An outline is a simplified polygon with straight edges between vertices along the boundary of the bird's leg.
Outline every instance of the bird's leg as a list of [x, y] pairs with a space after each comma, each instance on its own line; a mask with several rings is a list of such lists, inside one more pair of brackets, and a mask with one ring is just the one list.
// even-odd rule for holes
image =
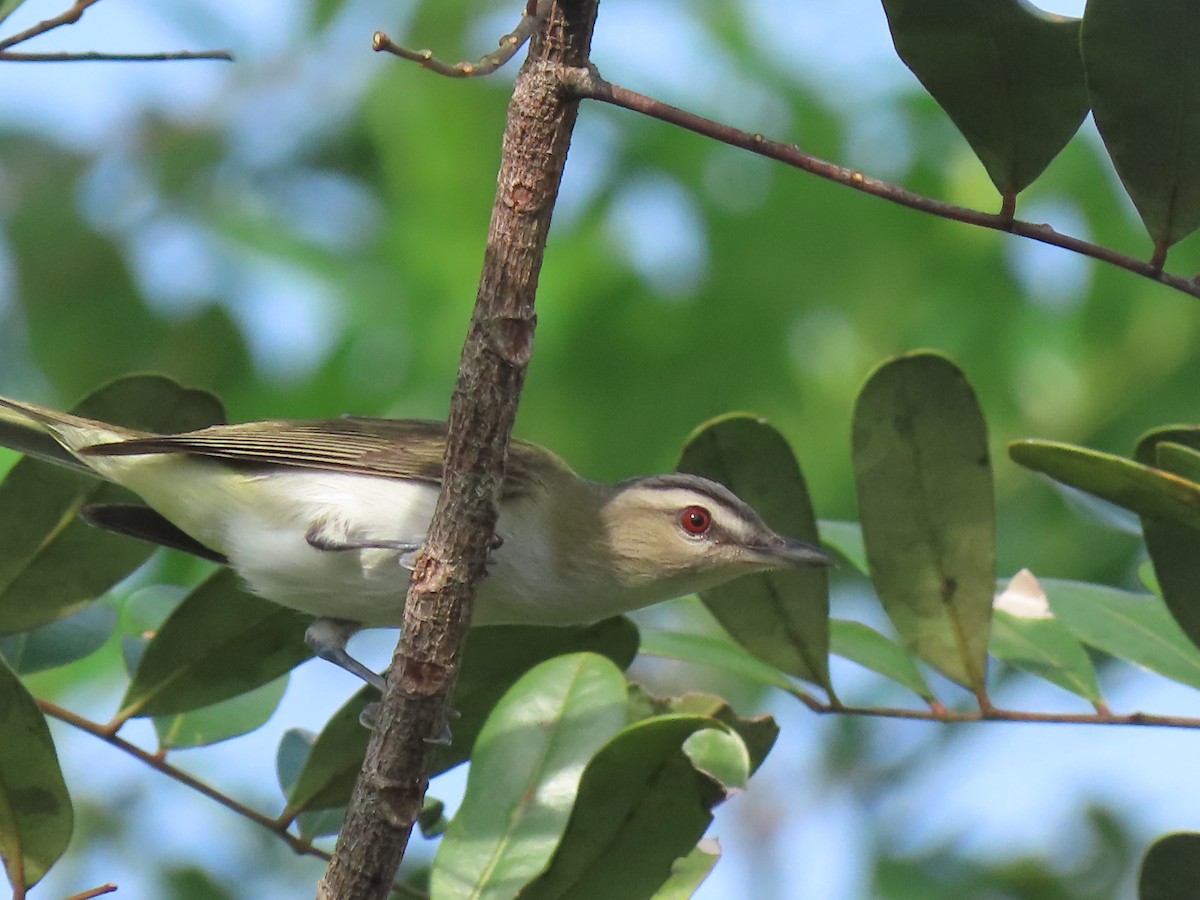
[[397, 551], [405, 555], [414, 554], [419, 551], [421, 544], [403, 541], [356, 539], [349, 537], [335, 537], [328, 526], [323, 520], [313, 524], [305, 534], [305, 539], [309, 546], [321, 551], [330, 552], [341, 552], [377, 549]]
[[361, 624], [349, 620], [323, 617], [316, 619], [305, 631], [305, 642], [317, 656], [340, 667], [363, 680], [380, 691], [384, 689], [384, 679], [350, 655], [345, 648], [350, 637], [362, 628]]

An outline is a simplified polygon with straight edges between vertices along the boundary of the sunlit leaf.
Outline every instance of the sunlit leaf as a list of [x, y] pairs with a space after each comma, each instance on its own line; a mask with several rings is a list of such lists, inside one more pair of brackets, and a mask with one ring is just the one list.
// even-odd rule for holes
[[[726, 631], [752, 654], [784, 671], [828, 689], [828, 574], [822, 566], [803, 570], [784, 570], [751, 575], [700, 592], [701, 599]], [[740, 413], [709, 421], [694, 432], [685, 444], [677, 469], [721, 482], [752, 506], [776, 532], [813, 544], [820, 542], [806, 486], [793, 450], [781, 434], [763, 420]]]
[[596, 754], [585, 771], [567, 829], [547, 871], [517, 895], [524, 900], [567, 898], [574, 900], [609, 900], [651, 896], [669, 880], [675, 860], [690, 853], [712, 820], [711, 809], [725, 798], [731, 788], [696, 770], [683, 748], [691, 734], [717, 724], [703, 717], [665, 716], [644, 720], [626, 727]]
[[54, 745], [47, 725], [33, 698], [10, 669], [0, 661], [0, 825], [0, 852], [10, 884], [27, 887], [37, 883], [65, 850], [72, 833], [73, 813], [69, 795], [60, 770]]
[[[436, 748], [431, 762], [430, 775], [436, 775], [468, 759], [480, 729], [495, 704], [522, 674], [544, 660], [569, 653], [589, 651], [604, 655], [622, 669], [629, 665], [637, 651], [639, 633], [631, 621], [622, 617], [602, 621], [592, 626], [569, 628], [525, 626], [475, 627], [468, 632], [452, 705], [459, 716], [453, 721], [451, 746]], [[294, 786], [288, 792], [288, 815], [307, 810], [346, 806], [366, 750], [370, 732], [359, 723], [363, 706], [379, 697], [372, 688], [360, 691], [332, 716], [318, 737]]]
[[1047, 441], [1025, 440], [1009, 444], [1009, 455], [1018, 464], [1085, 491], [1145, 517], [1161, 518], [1200, 528], [1200, 486], [1173, 474], [1118, 456], [1072, 445]]
[[995, 580], [995, 523], [992, 475], [984, 420], [973, 391], [960, 370], [946, 358], [928, 352], [897, 357], [876, 369], [860, 393], [853, 416], [853, 459], [861, 521], [872, 578], [883, 605], [909, 650], [953, 680], [979, 694], [984, 688], [988, 631]]
[[588, 760], [625, 724], [625, 680], [620, 670], [604, 657], [583, 653], [559, 657], [539, 664], [519, 679], [492, 710], [476, 741], [463, 802], [447, 829], [434, 862], [430, 893], [441, 898], [509, 898], [547, 866], [569, 820], [577, 786]]
[[1077, 131], [1089, 107], [1079, 46], [1079, 20], [1042, 12], [1023, 0], [988, 0], [974, 3], [961, 0], [882, 0], [897, 52], [964, 135], [1001, 194], [1014, 196], [1034, 181]]
[[1081, 44], [1095, 120], [1110, 156], [1151, 237], [1162, 252], [1200, 226], [1200, 89], [1200, 16], [1191, 0], [1157, 0], [1133, 4], [1124, 0], [1089, 0], [1082, 30]]
[[689, 900], [712, 871], [721, 856], [721, 848], [717, 839], [704, 839], [688, 855], [677, 859], [672, 866], [669, 878], [653, 895], [652, 900]]
[[1102, 699], [1090, 658], [1079, 642], [1055, 619], [1029, 619], [1015, 616], [1002, 610], [994, 610], [990, 650], [996, 658], [1040, 677], [1094, 703], [1099, 703]]

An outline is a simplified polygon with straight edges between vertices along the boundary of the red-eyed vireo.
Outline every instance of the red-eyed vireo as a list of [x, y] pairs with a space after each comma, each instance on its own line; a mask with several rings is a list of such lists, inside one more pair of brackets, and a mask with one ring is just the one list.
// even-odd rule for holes
[[[231, 565], [253, 593], [317, 618], [305, 637], [316, 653], [380, 687], [383, 679], [346, 654], [346, 640], [361, 627], [400, 626], [410, 569], [430, 524], [442, 473], [446, 427], [441, 423], [349, 417], [322, 421], [277, 421], [215, 426], [184, 434], [157, 435], [119, 427], [0, 397], [0, 443], [104, 478], [136, 492], [149, 506], [90, 506], [83, 515], [95, 525]], [[697, 591], [758, 570], [829, 564], [829, 558], [816, 547], [778, 535], [749, 506], [720, 484], [688, 474], [668, 474], [603, 485], [583, 479], [551, 452], [528, 442], [511, 442], [489, 575], [478, 585], [473, 624], [584, 624]]]

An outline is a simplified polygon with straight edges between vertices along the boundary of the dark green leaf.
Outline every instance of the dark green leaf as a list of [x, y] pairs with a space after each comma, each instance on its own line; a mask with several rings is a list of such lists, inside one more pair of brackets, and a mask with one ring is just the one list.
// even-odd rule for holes
[[449, 824], [449, 820], [445, 814], [445, 802], [436, 798], [426, 795], [423, 802], [422, 809], [418, 816], [417, 824], [423, 838], [428, 840], [440, 837], [444, 834]]
[[1160, 518], [1200, 528], [1200, 486], [1168, 472], [1117, 456], [1067, 444], [1045, 441], [1025, 440], [1009, 444], [1009, 455], [1018, 464], [1047, 475], [1054, 479], [1107, 500], [1144, 517]]
[[0, 852], [10, 884], [28, 887], [38, 882], [65, 850], [72, 833], [73, 813], [69, 795], [60, 770], [53, 742], [44, 718], [33, 699], [10, 669], [0, 661], [0, 825]]
[[[27, 631], [76, 612], [141, 565], [154, 549], [150, 545], [92, 528], [76, 518], [79, 509], [88, 503], [128, 501], [131, 495], [88, 475], [31, 459], [20, 460], [0, 486], [0, 632]], [[73, 409], [80, 415], [155, 431], [176, 431], [202, 427], [224, 418], [218, 401], [207, 393], [185, 389], [159, 376], [131, 376], [113, 382], [95, 391]], [[58, 447], [52, 441], [35, 437], [28, 442], [32, 446]]]
[[1186, 637], [1168, 611], [1164, 601], [1155, 595], [1131, 593], [1099, 585], [1044, 579], [1041, 583], [1056, 617], [1076, 638], [1111, 655], [1124, 659], [1176, 681], [1200, 689], [1200, 652]]
[[1152, 238], [1162, 251], [1200, 227], [1200, 16], [1192, 0], [1157, 0], [1135, 4], [1124, 0], [1089, 0], [1082, 32], [1082, 50], [1095, 120], [1117, 171]]
[[0, 22], [3, 22], [7, 17], [23, 4], [24, 0], [0, 0]]
[[689, 716], [664, 716], [638, 722], [625, 728], [596, 754], [585, 771], [566, 832], [547, 871], [517, 895], [524, 900], [549, 900], [555, 898], [594, 900], [652, 896], [668, 880], [675, 860], [691, 851], [712, 820], [711, 809], [727, 796], [727, 787], [695, 769], [682, 747], [694, 732], [716, 725], [711, 719]]
[[[503, 694], [524, 673], [543, 660], [572, 652], [591, 651], [606, 656], [622, 669], [628, 666], [638, 649], [638, 632], [632, 622], [622, 616], [585, 627], [563, 628], [528, 626], [501, 626], [474, 628], [468, 633], [452, 706], [460, 715], [452, 724], [452, 745], [435, 749], [430, 774], [436, 775], [463, 762], [470, 756], [475, 740], [487, 716]], [[363, 706], [378, 696], [372, 689], [363, 689], [334, 715], [318, 737], [298, 782], [288, 794], [290, 815], [303, 810], [341, 807], [347, 803], [365, 752], [370, 733], [358, 722]]]
[[155, 717], [153, 721], [161, 750], [183, 749], [210, 745], [251, 732], [266, 723], [278, 707], [286, 690], [289, 679], [287, 675], [240, 695], [204, 708], [172, 716]]
[[162, 716], [191, 711], [243, 694], [280, 677], [313, 654], [303, 640], [310, 618], [244, 592], [230, 570], [220, 570], [196, 588], [170, 616], [148, 645], [121, 705], [119, 716]]
[[[1152, 561], [1155, 584], [1173, 617], [1194, 645], [1200, 646], [1200, 531], [1188, 525], [1151, 517], [1142, 518], [1144, 538]], [[1186, 445], [1170, 442], [1154, 444], [1156, 461], [1161, 469], [1194, 482], [1199, 474], [1200, 454]]]
[[[728, 633], [752, 654], [784, 671], [829, 689], [828, 660], [828, 575], [824, 568], [757, 573], [701, 592], [701, 599]], [[820, 542], [805, 482], [794, 454], [782, 435], [763, 420], [738, 413], [710, 421], [695, 431], [686, 443], [677, 469], [721, 482], [748, 503], [779, 533], [814, 544]]]
[[987, 170], [1000, 193], [1014, 196], [1034, 181], [1076, 132], [1087, 113], [1089, 105], [1079, 47], [1079, 20], [1045, 13], [1022, 0], [882, 0], [897, 53], [954, 122]]
[[66, 665], [89, 655], [102, 647], [115, 630], [117, 623], [117, 610], [110, 603], [100, 602], [85, 607], [75, 614], [29, 632], [0, 637], [0, 656], [19, 674], [25, 675]]
[[539, 664], [519, 679], [494, 708], [477, 738], [463, 803], [446, 831], [432, 869], [431, 893], [441, 898], [509, 898], [546, 868], [568, 823], [578, 783], [587, 762], [625, 723], [625, 680], [620, 670], [604, 657], [583, 653], [559, 657]]
[[863, 532], [873, 581], [885, 608], [909, 650], [953, 680], [979, 693], [984, 689], [988, 632], [995, 581], [995, 522], [992, 478], [985, 423], [973, 391], [960, 370], [946, 358], [932, 353], [915, 353], [886, 362], [872, 374], [855, 403], [853, 431], [853, 460]]
[[1138, 900], [1194, 900], [1200, 882], [1200, 834], [1192, 832], [1177, 832], [1160, 837], [1149, 849], [1142, 862], [1138, 885]]
[[868, 626], [859, 622], [834, 619], [831, 623], [831, 651], [838, 655], [897, 682], [929, 702], [937, 700], [912, 658], [906, 650]]

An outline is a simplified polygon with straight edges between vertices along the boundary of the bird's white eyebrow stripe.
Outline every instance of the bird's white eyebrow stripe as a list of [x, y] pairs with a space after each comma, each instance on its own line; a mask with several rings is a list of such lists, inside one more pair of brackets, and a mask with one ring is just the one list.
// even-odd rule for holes
[[678, 473], [677, 474], [652, 477], [640, 480], [637, 485], [643, 489], [648, 489], [670, 498], [679, 505], [683, 506], [695, 501], [697, 493], [701, 495], [715, 506], [720, 508], [733, 522], [749, 524], [747, 513], [753, 514], [746, 504], [722, 486], [694, 476]]

